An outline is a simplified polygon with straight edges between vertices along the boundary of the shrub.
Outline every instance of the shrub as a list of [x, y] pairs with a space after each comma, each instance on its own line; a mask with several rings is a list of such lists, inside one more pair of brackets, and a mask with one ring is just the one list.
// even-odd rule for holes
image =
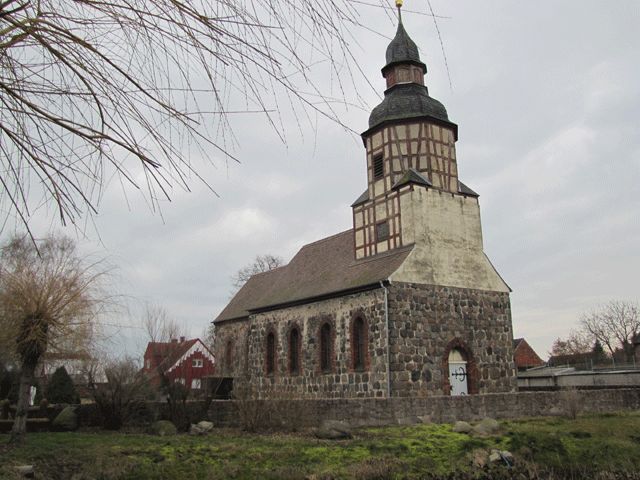
[[237, 411], [241, 426], [245, 430], [250, 432], [272, 430], [291, 431], [295, 432], [301, 430], [304, 426], [309, 413], [304, 410], [305, 403], [296, 399], [290, 392], [281, 391], [263, 386], [259, 396], [258, 393], [245, 383], [235, 382], [234, 389], [232, 395]]
[[165, 394], [168, 407], [169, 407], [169, 419], [179, 430], [184, 431], [188, 430], [190, 423], [189, 415], [188, 414], [186, 404], [190, 391], [186, 386], [163, 375], [162, 380], [161, 391]]
[[71, 378], [64, 367], [58, 367], [51, 377], [47, 386], [47, 400], [52, 403], [56, 404], [60, 403], [75, 404], [79, 403], [79, 397], [74, 384]]
[[578, 414], [581, 410], [581, 399], [579, 391], [576, 389], [571, 388], [560, 392], [560, 397], [561, 405], [563, 410], [564, 416], [570, 419], [576, 419]]
[[89, 371], [89, 388], [101, 417], [103, 427], [110, 430], [118, 430], [132, 417], [144, 407], [145, 400], [149, 393], [149, 387], [147, 379], [141, 371], [133, 358], [128, 357], [109, 363], [104, 370], [107, 381], [101, 384], [94, 382], [93, 373]]

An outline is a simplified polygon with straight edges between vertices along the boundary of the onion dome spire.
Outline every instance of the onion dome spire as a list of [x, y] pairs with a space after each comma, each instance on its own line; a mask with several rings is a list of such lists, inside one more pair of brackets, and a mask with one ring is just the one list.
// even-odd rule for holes
[[386, 64], [382, 69], [382, 74], [386, 81], [387, 88], [383, 102], [373, 109], [369, 118], [369, 130], [364, 134], [385, 123], [402, 121], [415, 118], [428, 118], [452, 126], [457, 139], [457, 126], [449, 121], [446, 109], [439, 101], [429, 96], [428, 90], [424, 83], [424, 78], [427, 68], [420, 58], [418, 47], [406, 31], [402, 22], [401, 12], [402, 0], [395, 0], [398, 8], [398, 26], [395, 36], [386, 49]]
[[418, 48], [414, 41], [410, 38], [403, 26], [401, 12], [402, 0], [397, 0], [396, 4], [398, 8], [398, 25], [395, 37], [388, 46], [386, 52], [386, 64], [382, 71], [384, 76], [385, 71], [394, 65], [401, 63], [409, 63], [421, 67], [425, 74], [427, 70], [425, 64], [421, 62]]

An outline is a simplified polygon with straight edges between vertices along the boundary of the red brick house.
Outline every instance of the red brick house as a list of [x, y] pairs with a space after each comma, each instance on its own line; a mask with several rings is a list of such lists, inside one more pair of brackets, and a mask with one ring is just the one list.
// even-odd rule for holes
[[216, 361], [213, 352], [199, 339], [192, 339], [186, 340], [184, 336], [179, 339], [174, 339], [170, 342], [149, 342], [145, 351], [143, 371], [151, 378], [154, 383], [159, 384], [161, 375], [165, 375], [169, 380], [180, 383], [192, 390], [199, 390], [203, 388], [203, 378], [214, 374]]
[[524, 338], [518, 338], [513, 340], [514, 358], [517, 370], [522, 371], [527, 370], [527, 369], [544, 365], [545, 363], [537, 354], [527, 342]]

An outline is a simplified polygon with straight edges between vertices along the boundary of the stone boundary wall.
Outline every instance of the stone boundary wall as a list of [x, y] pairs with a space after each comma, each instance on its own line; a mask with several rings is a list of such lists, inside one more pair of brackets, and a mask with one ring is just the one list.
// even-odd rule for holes
[[212, 400], [209, 410], [209, 419], [221, 427], [240, 427], [247, 417], [254, 417], [251, 421], [260, 422], [258, 416], [262, 415], [269, 420], [269, 424], [295, 428], [316, 427], [324, 420], [343, 420], [354, 426], [377, 426], [425, 422], [450, 423], [460, 420], [473, 421], [488, 417], [503, 419], [544, 416], [555, 416], [564, 414], [571, 402], [577, 401], [579, 413], [600, 413], [640, 409], [640, 389], [616, 389], [612, 390], [591, 390], [501, 393], [464, 396], [437, 396], [426, 398], [342, 399], [262, 400]]

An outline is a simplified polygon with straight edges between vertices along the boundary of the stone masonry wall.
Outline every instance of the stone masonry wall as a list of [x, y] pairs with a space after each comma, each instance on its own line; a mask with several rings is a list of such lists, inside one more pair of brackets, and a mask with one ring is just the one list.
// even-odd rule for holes
[[248, 319], [224, 322], [216, 325], [214, 346], [214, 350], [216, 354], [216, 376], [231, 377], [242, 377], [246, 375], [248, 362], [248, 335], [249, 323]]
[[[249, 386], [263, 398], [272, 393], [282, 397], [331, 398], [347, 397], [356, 398], [385, 396], [387, 391], [386, 344], [387, 340], [384, 297], [382, 289], [370, 291], [284, 309], [252, 315], [249, 323], [248, 378]], [[365, 368], [357, 372], [353, 367], [351, 340], [353, 321], [359, 317], [364, 320], [367, 332]], [[323, 372], [320, 367], [320, 329], [327, 321], [332, 327], [332, 359], [330, 372]], [[300, 372], [292, 375], [289, 370], [289, 334], [294, 327], [298, 327], [301, 337]], [[276, 368], [273, 374], [266, 374], [266, 339], [270, 332], [274, 332], [276, 347]]]
[[[565, 392], [547, 391], [460, 396], [437, 396], [426, 398], [405, 397], [398, 398], [334, 399], [311, 400], [280, 400], [284, 408], [274, 407], [271, 411], [288, 412], [286, 411], [304, 412], [304, 415], [289, 416], [281, 419], [282, 425], [299, 428], [319, 426], [323, 420], [336, 420], [345, 421], [354, 426], [376, 426], [402, 424], [410, 424], [422, 422], [451, 423], [458, 420], [475, 421], [487, 417], [499, 419], [562, 415], [566, 412], [568, 399]], [[600, 413], [640, 409], [640, 388], [630, 389], [602, 390], [580, 390], [575, 392], [578, 396], [578, 405], [580, 413]], [[218, 427], [241, 427], [237, 401], [212, 401], [209, 410], [209, 417]], [[293, 421], [298, 425], [287, 424]]]
[[400, 283], [393, 283], [389, 288], [390, 346], [390, 359], [391, 391], [393, 397], [443, 395], [449, 394], [448, 369], [447, 359], [451, 348], [457, 348], [466, 353], [469, 393], [489, 393], [514, 391], [516, 387], [516, 375], [512, 347], [512, 331], [509, 294], [505, 293], [460, 288]]

